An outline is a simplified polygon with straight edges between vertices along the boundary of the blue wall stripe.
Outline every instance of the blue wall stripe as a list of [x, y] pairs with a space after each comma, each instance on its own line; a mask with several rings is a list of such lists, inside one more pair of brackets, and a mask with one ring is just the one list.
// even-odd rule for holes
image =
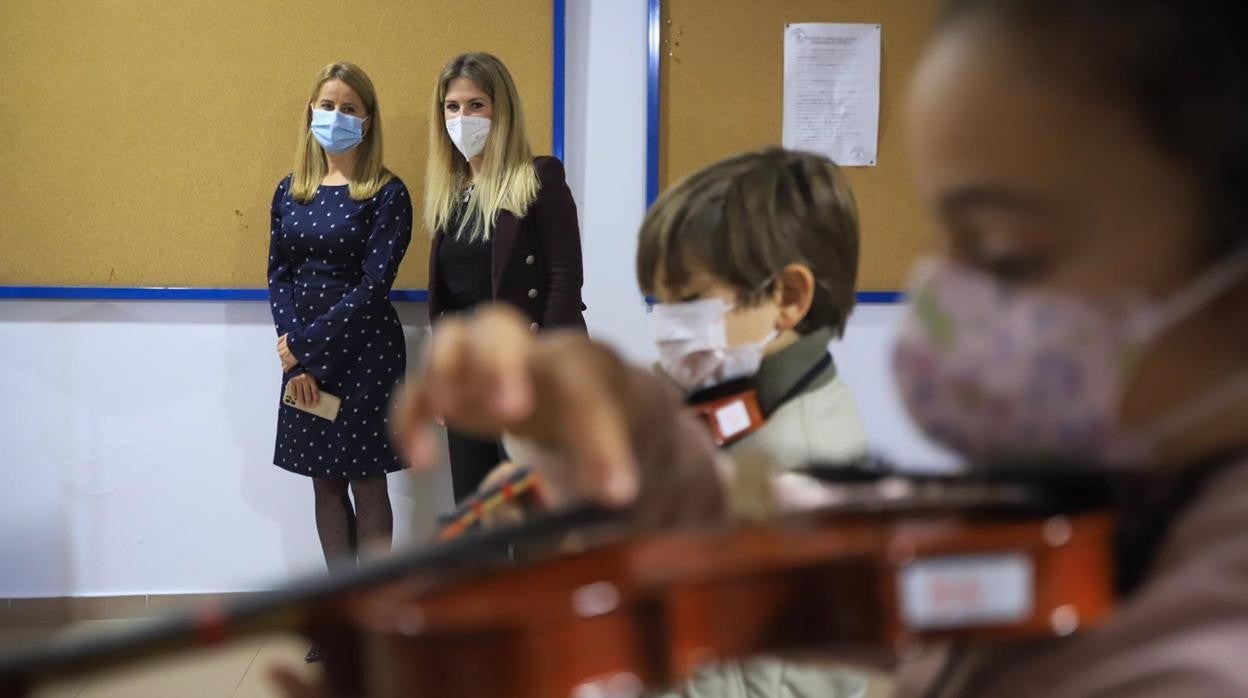
[[[0, 300], [78, 300], [113, 301], [268, 301], [267, 291], [262, 289], [191, 288], [185, 287], [67, 287], [45, 286], [9, 286], [0, 288]], [[864, 304], [889, 304], [902, 302], [905, 294], [895, 291], [859, 291], [856, 302]], [[393, 290], [390, 294], [390, 300], [397, 302], [428, 302], [428, 291], [421, 289]], [[646, 296], [645, 302], [653, 305], [654, 299]]]
[[[861, 291], [856, 293], [856, 302], [860, 304], [890, 304], [899, 303], [904, 301], [904, 294], [900, 292], [886, 291]], [[654, 305], [656, 302], [655, 298], [651, 296], [643, 296], [644, 302], [648, 305]]]
[[[0, 299], [19, 300], [83, 300], [106, 301], [267, 301], [268, 295], [265, 289], [196, 288], [178, 287], [65, 287], [43, 286], [9, 286], [0, 288]], [[395, 290], [390, 293], [390, 300], [398, 302], [427, 302], [428, 292], [422, 289], [408, 290]]]
[[648, 23], [646, 133], [646, 205], [648, 209], [657, 198], [659, 193], [660, 128], [660, 66], [661, 44], [661, 0], [648, 0]]
[[392, 290], [390, 294], [390, 300], [398, 302], [418, 302], [423, 303], [428, 301], [428, 294], [427, 290], [419, 289], [412, 289], [410, 290]]
[[[168, 287], [71, 287], [23, 286], [19, 287], [0, 287], [0, 300], [130, 300], [141, 301], [160, 300], [183, 301], [268, 301], [267, 291], [260, 289], [235, 289]], [[904, 293], [896, 291], [859, 291], [857, 295], [857, 302], [863, 304], [891, 304], [904, 302]], [[389, 298], [395, 302], [428, 302], [428, 291], [419, 289], [393, 290]], [[652, 305], [655, 301], [652, 297], [644, 297], [645, 302]]]
[[562, 161], [564, 160], [565, 133], [566, 47], [566, 0], [553, 0], [553, 68], [552, 91], [552, 155]]
[[865, 304], [891, 304], [905, 302], [904, 293], [897, 291], [858, 291], [856, 298], [858, 303]]

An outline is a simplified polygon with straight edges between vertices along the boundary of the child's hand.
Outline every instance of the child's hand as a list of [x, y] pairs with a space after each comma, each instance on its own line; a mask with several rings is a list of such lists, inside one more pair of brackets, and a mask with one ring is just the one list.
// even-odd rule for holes
[[441, 321], [427, 351], [423, 375], [411, 382], [397, 402], [396, 426], [399, 446], [416, 468], [431, 465], [434, 443], [427, 427], [437, 414], [464, 432], [493, 437], [506, 430], [544, 445], [557, 446], [574, 454], [579, 470], [577, 489], [586, 497], [615, 507], [632, 503], [638, 489], [638, 473], [630, 443], [628, 419], [622, 408], [618, 386], [625, 372], [620, 362], [583, 336], [554, 332], [537, 339], [517, 312], [496, 306], [481, 312], [469, 320], [454, 318]]
[[579, 333], [550, 332], [535, 336], [521, 316], [512, 310], [496, 306], [475, 314], [471, 319], [443, 319], [426, 353], [424, 371], [412, 380], [396, 401], [395, 425], [398, 448], [414, 467], [428, 467], [437, 457], [431, 422], [436, 414], [465, 432], [494, 437], [506, 431], [554, 454], [566, 467], [539, 466], [545, 493], [552, 508], [571, 500], [588, 500], [615, 507], [637, 504], [634, 519], [653, 525], [702, 520], [723, 514], [723, 495], [714, 465], [715, 451], [702, 427], [682, 412], [678, 396], [650, 372], [627, 366], [612, 352]]

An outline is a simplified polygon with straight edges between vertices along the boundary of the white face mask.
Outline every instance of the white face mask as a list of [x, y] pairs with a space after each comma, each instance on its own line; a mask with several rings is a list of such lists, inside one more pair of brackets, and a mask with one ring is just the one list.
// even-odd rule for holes
[[689, 302], [655, 305], [655, 341], [659, 351], [661, 369], [685, 391], [692, 392], [756, 374], [761, 366], [765, 347], [779, 334], [774, 330], [761, 340], [730, 348], [727, 340], [726, 317], [733, 307], [719, 299], [707, 299]]
[[475, 116], [457, 116], [447, 120], [445, 124], [449, 137], [458, 150], [462, 153], [466, 160], [470, 160], [480, 154], [484, 150], [491, 128], [491, 120], [485, 117]]

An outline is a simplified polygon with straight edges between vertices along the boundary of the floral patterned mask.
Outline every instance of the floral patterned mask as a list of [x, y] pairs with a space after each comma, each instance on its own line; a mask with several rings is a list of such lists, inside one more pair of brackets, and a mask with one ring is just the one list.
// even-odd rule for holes
[[1120, 422], [1123, 396], [1141, 357], [1155, 338], [1235, 286], [1248, 271], [1247, 248], [1230, 257], [1185, 288], [1160, 303], [1136, 297], [1096, 301], [1010, 286], [984, 273], [949, 262], [925, 261], [919, 266], [910, 297], [910, 308], [894, 351], [894, 373], [910, 414], [932, 439], [978, 462], [994, 459], [1075, 458], [1113, 465], [1141, 464], [1149, 459], [1158, 441], [1187, 429], [1248, 390], [1248, 372], [1243, 372], [1144, 428], [1130, 431]]

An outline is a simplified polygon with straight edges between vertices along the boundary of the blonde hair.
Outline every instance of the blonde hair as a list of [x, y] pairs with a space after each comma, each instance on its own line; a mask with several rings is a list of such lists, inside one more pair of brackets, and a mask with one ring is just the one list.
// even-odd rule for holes
[[341, 80], [357, 93], [371, 123], [365, 131], [349, 181], [349, 194], [353, 200], [363, 200], [373, 197], [393, 176], [383, 165], [383, 145], [380, 113], [375, 88], [366, 73], [356, 65], [337, 61], [326, 66], [319, 72], [301, 122], [299, 145], [296, 151], [291, 190], [292, 198], [302, 203], [311, 202], [327, 171], [326, 154], [310, 129], [313, 106], [323, 85], [330, 80]]
[[429, 151], [425, 184], [424, 223], [431, 234], [446, 228], [454, 217], [464, 188], [471, 179], [471, 166], [450, 140], [445, 126], [444, 103], [449, 84], [459, 77], [468, 78], [491, 99], [493, 108], [490, 131], [483, 153], [482, 168], [454, 234], [458, 237], [466, 230], [474, 237], [489, 240], [498, 212], [504, 210], [522, 218], [538, 195], [540, 185], [526, 133], [520, 99], [511, 75], [499, 59], [487, 53], [470, 53], [457, 56], [445, 65], [438, 77], [432, 95], [429, 135]]

